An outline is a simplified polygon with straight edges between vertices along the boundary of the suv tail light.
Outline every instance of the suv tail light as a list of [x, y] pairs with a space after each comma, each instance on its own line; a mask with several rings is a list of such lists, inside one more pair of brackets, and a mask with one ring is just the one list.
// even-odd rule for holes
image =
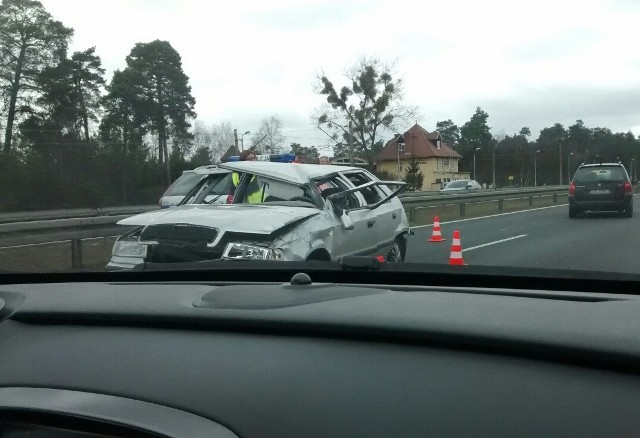
[[230, 194], [231, 195], [228, 195], [226, 202], [227, 204], [231, 204], [233, 203], [234, 195]]
[[576, 191], [576, 187], [575, 182], [572, 181], [569, 187], [569, 195], [575, 195]]
[[633, 193], [633, 189], [632, 184], [628, 181], [627, 180], [624, 184], [624, 189], [625, 193]]

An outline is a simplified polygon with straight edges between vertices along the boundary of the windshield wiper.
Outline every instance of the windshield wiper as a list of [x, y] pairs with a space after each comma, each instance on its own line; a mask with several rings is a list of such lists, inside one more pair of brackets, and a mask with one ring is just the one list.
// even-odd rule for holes
[[209, 205], [214, 203], [222, 196], [224, 195], [220, 194], [212, 200], [210, 201], [202, 200], [203, 204], [207, 204]]

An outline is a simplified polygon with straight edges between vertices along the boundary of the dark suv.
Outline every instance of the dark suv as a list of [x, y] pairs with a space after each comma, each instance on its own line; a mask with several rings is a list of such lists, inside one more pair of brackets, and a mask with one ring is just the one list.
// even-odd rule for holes
[[569, 187], [569, 217], [574, 218], [579, 213], [585, 211], [617, 211], [623, 213], [625, 217], [632, 217], [633, 211], [633, 187], [627, 172], [623, 165], [619, 163], [603, 163], [601, 164], [583, 164], [577, 170]]

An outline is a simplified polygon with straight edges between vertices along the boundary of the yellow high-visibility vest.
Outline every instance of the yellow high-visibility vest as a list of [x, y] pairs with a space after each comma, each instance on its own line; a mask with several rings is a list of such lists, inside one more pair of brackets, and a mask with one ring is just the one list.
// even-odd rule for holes
[[[247, 203], [261, 203], [263, 200], [263, 190], [258, 186], [257, 190], [255, 190], [251, 193], [247, 193]], [[239, 185], [240, 179], [240, 174], [236, 172], [233, 172], [232, 177], [233, 184], [236, 189]], [[251, 184], [253, 183], [257, 184], [256, 176], [254, 175], [251, 179], [249, 185], [246, 189], [249, 189]]]

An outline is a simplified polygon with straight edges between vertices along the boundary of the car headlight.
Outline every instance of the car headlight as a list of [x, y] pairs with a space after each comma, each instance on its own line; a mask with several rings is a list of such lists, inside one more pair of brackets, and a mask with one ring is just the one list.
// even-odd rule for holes
[[121, 257], [126, 257], [145, 258], [147, 253], [147, 245], [142, 245], [136, 240], [116, 240], [112, 252], [112, 256]]
[[281, 249], [275, 249], [256, 245], [240, 243], [228, 243], [223, 254], [223, 259], [240, 260], [282, 260], [283, 252]]

